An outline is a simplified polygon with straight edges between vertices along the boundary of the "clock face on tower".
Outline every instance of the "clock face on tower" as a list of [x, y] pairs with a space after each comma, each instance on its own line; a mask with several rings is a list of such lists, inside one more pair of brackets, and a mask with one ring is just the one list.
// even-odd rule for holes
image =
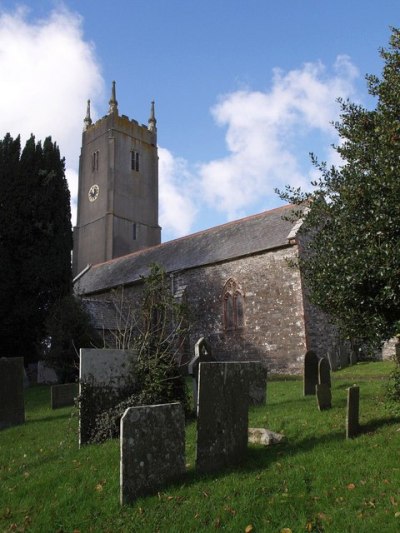
[[99, 194], [99, 186], [96, 184], [95, 184], [91, 186], [88, 193], [88, 197], [90, 202], [93, 202], [98, 198]]

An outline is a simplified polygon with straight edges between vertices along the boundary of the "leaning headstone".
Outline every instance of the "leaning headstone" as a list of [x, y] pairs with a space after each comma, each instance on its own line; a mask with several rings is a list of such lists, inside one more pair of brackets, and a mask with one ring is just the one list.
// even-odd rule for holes
[[154, 493], [168, 482], [178, 478], [185, 472], [185, 420], [183, 408], [180, 403], [133, 407], [126, 410], [121, 420], [120, 446], [121, 450], [120, 463], [120, 504], [129, 504], [139, 497]]
[[354, 386], [347, 388], [347, 405], [346, 428], [346, 437], [351, 438], [356, 437], [359, 433], [360, 429], [359, 422], [359, 386]]
[[24, 372], [23, 357], [9, 358], [4, 357], [0, 359], [0, 429], [1, 429], [25, 423], [24, 395], [23, 390]]
[[304, 358], [304, 395], [315, 395], [315, 387], [318, 383], [318, 363], [319, 359], [316, 354], [312, 351], [307, 351]]
[[254, 444], [259, 444], [264, 446], [268, 446], [273, 444], [277, 444], [283, 441], [285, 437], [284, 435], [274, 432], [265, 428], [248, 428], [248, 442]]
[[248, 435], [249, 378], [248, 366], [256, 363], [222, 362], [212, 362], [208, 363], [200, 363], [199, 372], [196, 466], [200, 472], [212, 472], [224, 467], [237, 464], [243, 460], [247, 449]]
[[330, 366], [329, 362], [327, 358], [323, 357], [318, 362], [318, 384], [325, 384], [329, 387], [331, 387], [331, 379]]
[[332, 406], [332, 400], [331, 387], [325, 383], [321, 383], [316, 385], [316, 394], [318, 407], [320, 411], [330, 409]]
[[51, 386], [51, 408], [53, 409], [70, 406], [73, 406], [75, 402], [75, 398], [79, 395], [79, 387], [78, 383], [70, 383], [66, 384], [55, 385]]
[[188, 373], [192, 376], [193, 396], [193, 409], [196, 414], [197, 412], [198, 383], [199, 364], [202, 362], [210, 362], [215, 361], [212, 355], [211, 348], [205, 339], [202, 336], [196, 343], [194, 349], [195, 354], [189, 363], [188, 368]]

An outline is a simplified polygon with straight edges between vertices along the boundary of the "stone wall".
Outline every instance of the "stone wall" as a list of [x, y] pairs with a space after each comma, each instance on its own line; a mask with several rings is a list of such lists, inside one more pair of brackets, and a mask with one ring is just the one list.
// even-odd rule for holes
[[[301, 281], [299, 271], [288, 264], [288, 260], [295, 260], [297, 255], [297, 246], [291, 246], [286, 248], [242, 258], [224, 263], [195, 268], [170, 275], [171, 287], [174, 294], [183, 293], [187, 303], [193, 325], [190, 336], [190, 340], [184, 360], [189, 361], [194, 352], [194, 344], [202, 336], [210, 343], [216, 359], [224, 361], [235, 360], [263, 361], [269, 371], [278, 372], [301, 373], [306, 346], [306, 340]], [[234, 280], [244, 296], [244, 328], [226, 331], [223, 322], [223, 293], [225, 285], [230, 279]], [[125, 298], [129, 298], [134, 306], [140, 297], [141, 285], [137, 284], [125, 289]], [[102, 299], [110, 298], [110, 294], [104, 293], [94, 297]]]

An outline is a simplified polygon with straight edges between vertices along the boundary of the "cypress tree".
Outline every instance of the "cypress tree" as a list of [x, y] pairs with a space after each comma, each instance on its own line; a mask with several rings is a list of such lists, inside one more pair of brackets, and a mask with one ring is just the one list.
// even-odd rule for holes
[[45, 321], [50, 308], [54, 303], [70, 293], [72, 284], [71, 263], [72, 235], [70, 217], [70, 197], [65, 176], [64, 160], [60, 156], [58, 146], [48, 137], [43, 144], [35, 141], [34, 135], [27, 141], [21, 154], [19, 137], [14, 141], [8, 133], [0, 145], [0, 268], [2, 280], [0, 286], [0, 332], [4, 355], [11, 356], [24, 356], [26, 363], [37, 360], [45, 337]]

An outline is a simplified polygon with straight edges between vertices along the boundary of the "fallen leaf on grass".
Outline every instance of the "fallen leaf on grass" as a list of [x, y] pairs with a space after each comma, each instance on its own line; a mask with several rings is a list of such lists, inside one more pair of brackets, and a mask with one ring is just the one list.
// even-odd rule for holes
[[214, 522], [214, 527], [218, 529], [219, 528], [221, 527], [221, 518], [219, 517], [217, 517]]
[[356, 486], [354, 483], [350, 483], [347, 485], [347, 489], [349, 490], [353, 490], [357, 487]]
[[390, 501], [393, 506], [397, 506], [398, 504], [398, 503], [392, 495], [390, 498]]
[[400, 518], [400, 512], [396, 512], [394, 516], [396, 517], [394, 518]]
[[292, 530], [289, 528], [285, 528], [281, 529], [280, 533], [292, 533]]
[[252, 533], [254, 530], [254, 528], [252, 524], [248, 524], [250, 525], [246, 526], [245, 531], [244, 529], [245, 533]]

